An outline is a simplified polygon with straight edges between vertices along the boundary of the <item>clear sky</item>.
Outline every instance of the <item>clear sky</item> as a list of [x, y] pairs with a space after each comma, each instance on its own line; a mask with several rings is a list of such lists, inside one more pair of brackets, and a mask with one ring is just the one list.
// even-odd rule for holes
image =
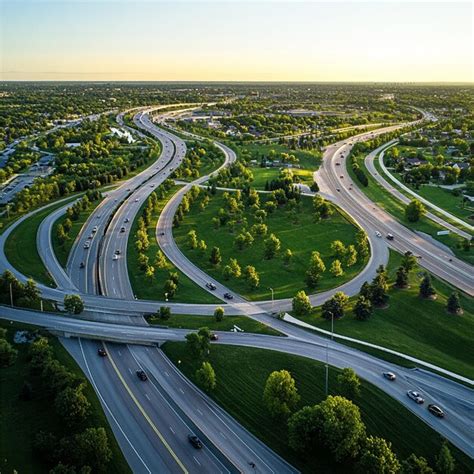
[[59, 0], [53, 1], [31, 0], [0, 0], [0, 80], [207, 80], [240, 81], [253, 80], [270, 81], [473, 81], [474, 54], [473, 37], [473, 4], [469, 2], [348, 1], [318, 2], [270, 1], [259, 2], [245, 1], [158, 1], [107, 0], [97, 1]]

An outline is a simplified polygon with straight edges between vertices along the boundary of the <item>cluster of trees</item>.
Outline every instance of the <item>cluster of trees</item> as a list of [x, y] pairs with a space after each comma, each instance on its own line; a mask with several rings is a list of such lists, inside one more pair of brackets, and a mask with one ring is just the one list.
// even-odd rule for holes
[[202, 165], [202, 161], [204, 160], [210, 164], [217, 163], [222, 157], [222, 152], [210, 141], [194, 141], [187, 144], [187, 153], [182, 163], [174, 172], [174, 176], [179, 179], [194, 179], [199, 177], [200, 173], [200, 169]]
[[210, 185], [225, 187], [242, 188], [250, 184], [254, 179], [252, 171], [239, 160], [222, 169], [213, 177], [209, 181]]
[[13, 303], [15, 305], [25, 307], [30, 307], [40, 300], [40, 294], [36, 282], [32, 279], [28, 279], [26, 283], [20, 282], [9, 270], [5, 270], [0, 276], [0, 302], [4, 304], [9, 304]]
[[337, 277], [343, 275], [344, 272], [343, 267], [348, 267], [356, 265], [359, 254], [364, 258], [368, 257], [369, 249], [367, 237], [363, 231], [359, 231], [357, 235], [357, 245], [349, 245], [346, 247], [340, 240], [336, 240], [331, 243], [331, 249], [334, 259], [329, 270], [331, 274]]
[[[425, 272], [419, 286], [419, 296], [423, 298], [428, 299], [435, 300], [437, 296], [436, 291], [432, 284], [431, 275], [427, 272]], [[463, 311], [460, 300], [458, 291], [453, 291], [448, 298], [446, 306], [447, 313], [458, 315], [462, 315]]]
[[405, 216], [409, 222], [418, 222], [426, 213], [426, 209], [422, 203], [418, 199], [414, 199], [405, 207]]
[[14, 347], [7, 339], [7, 330], [3, 328], [0, 328], [0, 368], [8, 367], [14, 364], [17, 358], [18, 352]]
[[29, 167], [41, 157], [40, 153], [30, 150], [24, 142], [18, 144], [14, 152], [9, 155], [7, 163], [3, 168], [0, 168], [0, 184], [4, 183], [5, 181], [13, 175], [25, 170]]
[[173, 219], [173, 224], [176, 228], [183, 219], [185, 215], [189, 212], [191, 206], [197, 199], [201, 193], [201, 189], [197, 186], [193, 185], [189, 191], [185, 193], [177, 209]]
[[87, 381], [72, 372], [57, 360], [47, 338], [39, 337], [31, 345], [29, 351], [30, 380], [24, 382], [20, 395], [22, 399], [26, 401], [41, 397], [55, 409], [50, 415], [58, 417], [62, 430], [58, 433], [39, 431], [34, 438], [34, 450], [47, 467], [53, 467], [52, 472], [79, 472], [83, 473], [98, 472], [106, 472], [107, 465], [112, 457], [105, 428], [99, 427], [91, 427], [89, 418], [91, 404], [84, 392], [87, 386]]

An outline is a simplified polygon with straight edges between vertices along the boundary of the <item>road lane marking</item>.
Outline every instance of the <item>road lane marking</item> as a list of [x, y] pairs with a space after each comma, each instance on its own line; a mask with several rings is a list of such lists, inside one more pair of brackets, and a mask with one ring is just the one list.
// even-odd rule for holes
[[184, 394], [184, 390], [183, 392], [182, 388], [179, 389], [182, 394]]
[[197, 460], [195, 456], [193, 456], [194, 461], [200, 466], [201, 466], [200, 462]]
[[203, 414], [201, 410], [199, 409], [197, 409], [197, 411], [202, 417], [203, 415]]
[[[186, 468], [158, 429], [135, 396], [123, 377], [121, 373], [115, 363], [108, 350], [111, 364], [120, 380], [129, 394], [131, 398], [153, 430], [157, 435], [162, 443], [166, 448], [181, 469], [184, 473], [189, 474]], [[106, 346], [105, 341], [103, 346]]]
[[145, 396], [150, 402], [151, 400], [148, 394], [146, 393], [145, 392]]
[[172, 433], [175, 434], [175, 432], [171, 426], [169, 427]]

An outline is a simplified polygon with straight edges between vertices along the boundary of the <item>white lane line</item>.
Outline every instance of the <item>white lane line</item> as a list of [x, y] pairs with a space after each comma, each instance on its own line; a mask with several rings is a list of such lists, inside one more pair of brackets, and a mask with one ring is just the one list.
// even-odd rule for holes
[[131, 368], [128, 368], [128, 369], [130, 373], [131, 375], [132, 373], [132, 372]]
[[145, 396], [150, 402], [151, 400], [148, 394], [145, 393]]
[[227, 438], [223, 432], [221, 431], [220, 430], [220, 434], [224, 439], [228, 439]]
[[175, 434], [175, 432], [171, 426], [169, 427], [172, 433]]
[[203, 414], [201, 410], [199, 409], [197, 409], [197, 411], [202, 417], [203, 415]]
[[118, 355], [121, 356], [122, 356], [122, 354], [120, 350], [118, 350]]
[[181, 388], [179, 389], [182, 394], [184, 394], [184, 392]]
[[201, 466], [200, 462], [197, 460], [195, 456], [193, 456], [194, 461], [200, 466]]
[[[167, 377], [169, 377], [170, 376], [168, 372], [166, 371], [164, 372]], [[147, 348], [147, 350], [148, 350], [148, 349]]]

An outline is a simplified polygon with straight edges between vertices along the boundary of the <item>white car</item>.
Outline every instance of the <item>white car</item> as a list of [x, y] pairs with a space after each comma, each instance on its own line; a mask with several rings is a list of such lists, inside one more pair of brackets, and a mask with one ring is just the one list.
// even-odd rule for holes
[[114, 254], [113, 257], [114, 262], [115, 260], [119, 260], [117, 259], [119, 258], [117, 254]]
[[419, 392], [411, 390], [410, 389], [407, 393], [407, 395], [410, 399], [414, 400], [417, 404], [423, 404], [424, 402], [424, 400]]
[[94, 226], [94, 228], [92, 230], [93, 233], [97, 232], [98, 228], [98, 226]]
[[382, 234], [378, 231], [376, 231], [375, 234], [378, 238], [381, 238], [382, 236]]
[[89, 249], [90, 247], [90, 241], [86, 241], [84, 244], [84, 249]]

